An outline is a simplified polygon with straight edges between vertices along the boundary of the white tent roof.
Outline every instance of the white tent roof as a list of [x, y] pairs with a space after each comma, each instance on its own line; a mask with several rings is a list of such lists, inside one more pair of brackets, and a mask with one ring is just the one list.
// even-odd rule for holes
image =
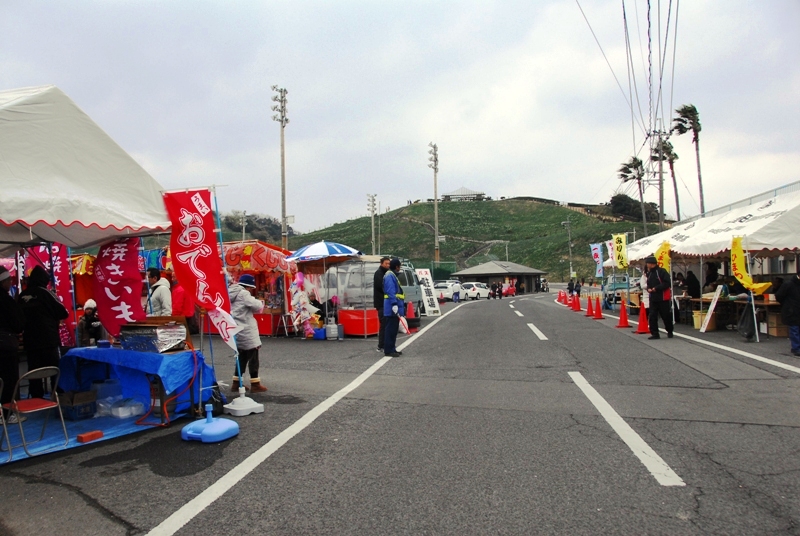
[[168, 230], [170, 226], [161, 195], [162, 187], [71, 100], [55, 86], [42, 86], [0, 92], [0, 183], [3, 192], [0, 198], [0, 252], [12, 249], [7, 244], [58, 242], [74, 248], [98, 244], [119, 236], [133, 236]]
[[745, 237], [743, 246], [750, 251], [762, 251], [767, 254], [776, 254], [797, 250], [800, 246], [800, 192], [793, 192], [776, 196], [750, 205], [738, 207], [725, 213], [681, 223], [668, 230], [629, 244], [628, 250], [629, 262], [640, 261], [652, 254], [665, 241], [669, 241], [672, 252], [679, 255], [713, 257], [730, 250], [733, 237], [740, 236]]

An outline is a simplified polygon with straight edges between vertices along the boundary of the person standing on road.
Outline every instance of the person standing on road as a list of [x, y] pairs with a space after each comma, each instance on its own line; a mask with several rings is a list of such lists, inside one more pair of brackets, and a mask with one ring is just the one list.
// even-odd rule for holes
[[383, 278], [389, 269], [390, 261], [390, 257], [382, 257], [380, 260], [380, 265], [374, 274], [373, 281], [374, 288], [373, 295], [373, 304], [378, 313], [379, 321], [379, 330], [377, 351], [382, 352], [384, 351], [386, 321], [387, 317], [384, 314], [384, 301]]
[[580, 296], [582, 285], [580, 281], [576, 281], [574, 287], [574, 292], [577, 297], [580, 298]]
[[781, 304], [781, 313], [783, 323], [788, 326], [791, 351], [794, 356], [800, 357], [800, 267], [799, 265], [795, 276], [781, 284], [776, 294], [776, 298]]
[[647, 278], [648, 272], [646, 264], [640, 280], [640, 287], [642, 291], [641, 299], [644, 306], [644, 313], [645, 317], [649, 320], [650, 296], [647, 290], [648, 287], [647, 282]]
[[239, 360], [239, 367], [234, 369], [232, 391], [238, 392], [240, 381], [239, 372], [243, 374], [249, 364], [250, 380], [250, 387], [245, 389], [255, 393], [268, 391], [259, 378], [259, 352], [261, 345], [261, 341], [258, 331], [258, 327], [254, 314], [261, 313], [265, 304], [251, 295], [256, 291], [254, 275], [244, 274], [240, 278], [238, 283], [230, 285], [228, 289], [231, 303], [231, 314], [238, 325], [244, 328], [235, 336]]
[[572, 295], [575, 289], [575, 284], [572, 278], [571, 277], [567, 285], [567, 290], [569, 295]]
[[383, 309], [384, 316], [387, 317], [386, 321], [384, 345], [384, 356], [397, 357], [403, 354], [397, 351], [396, 343], [399, 327], [399, 319], [405, 312], [404, 294], [396, 274], [399, 273], [401, 264], [399, 259], [395, 257], [390, 260], [390, 268], [384, 276], [383, 281], [384, 300]]
[[[61, 344], [59, 333], [59, 323], [70, 315], [67, 310], [53, 293], [47, 289], [51, 277], [42, 266], [35, 266], [28, 279], [28, 286], [20, 295], [20, 306], [25, 316], [25, 325], [23, 335], [23, 342], [28, 360], [28, 371], [43, 367], [59, 365], [60, 355], [59, 348]], [[44, 380], [31, 380], [29, 391], [31, 398], [40, 398], [44, 396], [45, 391]]]
[[673, 321], [671, 311], [671, 281], [668, 272], [664, 269], [658, 266], [656, 256], [648, 256], [645, 262], [647, 269], [647, 291], [649, 294], [649, 326], [651, 335], [648, 339], [659, 339], [658, 317], [660, 316], [664, 323], [667, 333], [668, 338], [673, 338]]
[[[18, 352], [19, 348], [19, 334], [24, 330], [25, 318], [19, 305], [9, 294], [13, 281], [9, 272], [5, 267], [0, 267], [0, 377], [3, 381], [3, 389], [0, 395], [0, 403], [6, 404], [11, 402], [14, 388], [18, 380], [19, 370]], [[14, 414], [4, 410], [4, 414], [7, 423], [13, 424], [17, 422]]]

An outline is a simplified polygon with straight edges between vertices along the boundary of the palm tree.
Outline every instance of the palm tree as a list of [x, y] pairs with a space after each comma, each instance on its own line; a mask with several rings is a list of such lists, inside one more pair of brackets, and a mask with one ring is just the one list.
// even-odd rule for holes
[[682, 106], [676, 110], [677, 116], [673, 121], [673, 129], [679, 136], [691, 131], [693, 135], [692, 141], [695, 145], [700, 199], [700, 206], [701, 214], [705, 214], [704, 198], [701, 173], [699, 150], [699, 133], [701, 130], [701, 124], [699, 118], [699, 113], [694, 105], [689, 104]]
[[678, 155], [674, 151], [673, 145], [668, 141], [662, 141], [660, 147], [657, 145], [653, 147], [651, 155], [651, 160], [656, 161], [665, 161], [668, 163], [673, 184], [677, 217], [677, 221], [681, 220], [679, 203], [678, 188], [674, 170], [674, 162], [678, 159]]
[[642, 219], [644, 227], [644, 233], [647, 237], [647, 224], [645, 206], [643, 199], [643, 180], [645, 173], [643, 163], [639, 158], [634, 156], [627, 162], [622, 164], [621, 168], [618, 171], [619, 177], [623, 182], [627, 182], [635, 180], [637, 182], [642, 213]]

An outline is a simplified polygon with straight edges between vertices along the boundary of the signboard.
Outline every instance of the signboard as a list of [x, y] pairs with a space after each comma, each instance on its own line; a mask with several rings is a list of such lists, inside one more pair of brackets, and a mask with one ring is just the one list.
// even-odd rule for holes
[[423, 301], [425, 308], [425, 316], [441, 316], [441, 311], [435, 295], [433, 281], [430, 269], [416, 269], [423, 295]]
[[723, 289], [723, 285], [719, 285], [716, 289], [714, 296], [705, 317], [700, 330], [701, 333], [705, 333], [718, 300], [720, 296]]

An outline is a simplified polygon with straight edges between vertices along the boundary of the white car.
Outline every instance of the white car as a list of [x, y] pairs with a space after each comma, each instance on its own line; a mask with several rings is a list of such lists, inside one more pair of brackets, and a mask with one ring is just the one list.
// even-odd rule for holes
[[452, 301], [455, 293], [459, 293], [459, 298], [463, 298], [463, 292], [460, 283], [452, 281], [445, 281], [434, 284], [434, 291], [435, 297], [439, 300], [448, 300]]
[[473, 300], [477, 300], [483, 298], [489, 299], [490, 290], [486, 284], [478, 282], [467, 282], [462, 284], [463, 294], [464, 299], [468, 298]]

